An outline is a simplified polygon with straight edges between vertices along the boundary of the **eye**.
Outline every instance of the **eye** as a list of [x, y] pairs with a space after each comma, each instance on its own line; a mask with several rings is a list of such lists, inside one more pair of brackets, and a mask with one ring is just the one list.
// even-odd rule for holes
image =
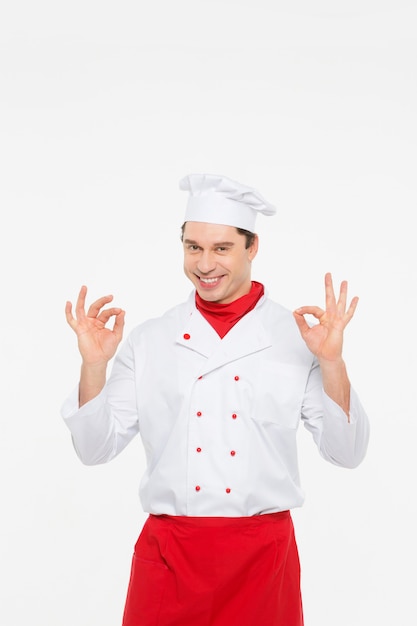
[[225, 252], [229, 249], [225, 246], [219, 246], [215, 249], [219, 252]]
[[195, 244], [189, 244], [187, 247], [188, 250], [193, 251], [197, 251], [199, 248], [199, 246]]

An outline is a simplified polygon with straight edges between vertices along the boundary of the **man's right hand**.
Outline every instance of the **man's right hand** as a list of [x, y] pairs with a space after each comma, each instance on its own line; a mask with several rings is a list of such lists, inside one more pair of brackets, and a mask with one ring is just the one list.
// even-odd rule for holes
[[[65, 308], [65, 313], [67, 321], [78, 337], [78, 345], [84, 365], [105, 365], [114, 355], [123, 335], [124, 319], [125, 312], [121, 308], [113, 307], [103, 310], [104, 306], [114, 300], [112, 295], [102, 297], [91, 304], [86, 314], [85, 309], [85, 301], [88, 287], [82, 286], [79, 293], [75, 309], [75, 318], [72, 313], [72, 304], [68, 301]], [[105, 328], [111, 317], [115, 317], [113, 329]]]
[[[77, 335], [79, 349], [82, 359], [82, 364], [79, 391], [79, 401], [80, 407], [97, 395], [101, 390], [105, 383], [107, 364], [114, 355], [122, 338], [123, 334], [125, 312], [120, 307], [111, 307], [107, 309], [102, 309], [105, 305], [111, 302], [114, 297], [110, 295], [100, 298], [91, 304], [86, 314], [85, 309], [85, 301], [88, 287], [82, 285], [75, 307], [75, 318], [73, 314], [71, 301], [66, 303], [65, 312], [67, 322]], [[113, 328], [106, 328], [106, 325], [113, 316], [115, 318]]]

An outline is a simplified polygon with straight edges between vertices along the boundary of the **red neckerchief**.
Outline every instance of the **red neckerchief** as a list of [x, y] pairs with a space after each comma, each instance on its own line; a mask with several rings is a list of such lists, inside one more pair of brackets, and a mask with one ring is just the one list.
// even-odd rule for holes
[[216, 331], [222, 339], [232, 327], [246, 314], [253, 309], [258, 301], [264, 293], [264, 287], [260, 282], [252, 281], [251, 291], [247, 294], [230, 303], [225, 304], [203, 300], [196, 291], [196, 307]]

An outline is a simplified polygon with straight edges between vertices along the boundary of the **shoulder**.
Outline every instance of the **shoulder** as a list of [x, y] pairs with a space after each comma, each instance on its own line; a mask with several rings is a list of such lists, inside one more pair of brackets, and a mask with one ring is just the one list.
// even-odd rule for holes
[[267, 320], [279, 321], [283, 323], [290, 323], [291, 325], [295, 325], [295, 323], [292, 311], [284, 306], [270, 299], [266, 293], [259, 301], [255, 309], [259, 314]]
[[264, 328], [269, 334], [273, 346], [280, 348], [290, 349], [294, 357], [298, 356], [310, 362], [312, 356], [300, 334], [299, 330], [294, 318], [293, 311], [286, 307], [272, 300], [268, 296], [264, 296], [259, 302], [255, 310], [258, 316], [257, 323], [262, 324]]
[[142, 340], [147, 337], [161, 336], [161, 334], [176, 332], [178, 328], [184, 325], [194, 307], [194, 301], [192, 293], [188, 300], [172, 307], [159, 316], [147, 320], [134, 327], [128, 337], [128, 341], [135, 343]]

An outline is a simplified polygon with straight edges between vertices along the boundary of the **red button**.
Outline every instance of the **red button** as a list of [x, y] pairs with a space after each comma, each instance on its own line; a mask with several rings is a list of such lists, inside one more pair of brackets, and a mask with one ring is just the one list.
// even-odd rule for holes
[[237, 453], [233, 450], [230, 452], [231, 456], [235, 456], [236, 454]]
[[190, 334], [186, 333], [183, 335], [183, 337], [185, 340], [189, 340], [190, 338]]
[[198, 377], [198, 380], [200, 380], [204, 377], [202, 375]]
[[199, 417], [203, 416], [202, 415], [202, 412], [200, 411], [199, 411], [195, 414]]
[[238, 381], [239, 380], [239, 376], [236, 375], [234, 378], [235, 381]]
[[237, 418], [237, 414], [235, 413], [233, 413], [232, 416], [233, 419], [236, 419]]
[[201, 488], [198, 484], [195, 488], [195, 489], [197, 492], [200, 491]]
[[199, 454], [200, 453], [202, 449], [199, 447], [197, 447], [196, 450]]
[[230, 488], [226, 488], [226, 493], [230, 493], [231, 491], [231, 489]]

